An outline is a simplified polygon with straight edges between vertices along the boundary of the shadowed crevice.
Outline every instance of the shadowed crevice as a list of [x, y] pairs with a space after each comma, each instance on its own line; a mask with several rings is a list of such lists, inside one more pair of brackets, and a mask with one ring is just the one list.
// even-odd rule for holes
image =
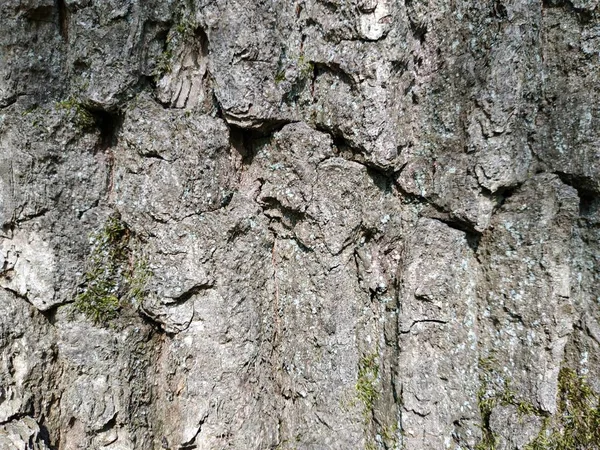
[[99, 130], [101, 139], [101, 148], [104, 149], [115, 146], [117, 142], [120, 129], [124, 120], [124, 116], [119, 112], [113, 112], [102, 110], [96, 110], [90, 109], [89, 112], [94, 119], [96, 128]]
[[68, 40], [69, 18], [69, 12], [67, 8], [64, 0], [55, 0], [56, 7], [58, 12], [58, 21], [59, 31], [61, 36], [66, 43]]
[[597, 193], [594, 188], [594, 180], [589, 177], [565, 173], [563, 172], [555, 172], [561, 181], [563, 183], [575, 189], [577, 192], [579, 199], [579, 214], [581, 218], [586, 218], [594, 214], [600, 206], [600, 194]]
[[579, 21], [584, 24], [588, 24], [594, 20], [596, 15], [594, 11], [591, 11], [584, 8], [579, 8], [575, 6], [571, 0], [542, 0], [542, 8], [562, 8], [566, 10], [570, 13], [576, 15]]

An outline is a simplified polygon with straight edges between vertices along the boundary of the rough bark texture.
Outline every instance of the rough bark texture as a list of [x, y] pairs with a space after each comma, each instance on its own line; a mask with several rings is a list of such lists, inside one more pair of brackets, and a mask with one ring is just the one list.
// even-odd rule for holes
[[1, 450], [299, 449], [596, 449], [600, 446], [600, 115], [600, 5], [596, 0], [1, 0], [0, 5], [0, 444]]

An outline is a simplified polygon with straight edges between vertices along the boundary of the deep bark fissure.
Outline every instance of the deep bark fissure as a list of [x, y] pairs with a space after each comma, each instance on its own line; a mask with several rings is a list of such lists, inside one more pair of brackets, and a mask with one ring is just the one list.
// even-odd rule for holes
[[55, 0], [56, 6], [58, 13], [58, 25], [60, 34], [62, 38], [67, 43], [69, 39], [69, 12], [64, 0]]

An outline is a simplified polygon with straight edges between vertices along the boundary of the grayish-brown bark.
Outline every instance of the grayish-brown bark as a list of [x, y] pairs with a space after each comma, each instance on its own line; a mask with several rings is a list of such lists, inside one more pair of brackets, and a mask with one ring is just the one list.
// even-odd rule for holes
[[554, 449], [570, 440], [573, 449], [598, 448], [600, 373], [600, 12], [597, 0], [4, 0], [0, 1], [0, 446], [1, 450], [316, 449]]

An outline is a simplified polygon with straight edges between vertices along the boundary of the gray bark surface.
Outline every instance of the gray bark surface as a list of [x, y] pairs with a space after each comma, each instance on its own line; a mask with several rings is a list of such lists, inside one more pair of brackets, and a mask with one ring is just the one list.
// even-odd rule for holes
[[0, 450], [207, 450], [228, 449], [261, 450], [600, 449], [600, 8], [598, 0], [1, 0], [0, 5]]

